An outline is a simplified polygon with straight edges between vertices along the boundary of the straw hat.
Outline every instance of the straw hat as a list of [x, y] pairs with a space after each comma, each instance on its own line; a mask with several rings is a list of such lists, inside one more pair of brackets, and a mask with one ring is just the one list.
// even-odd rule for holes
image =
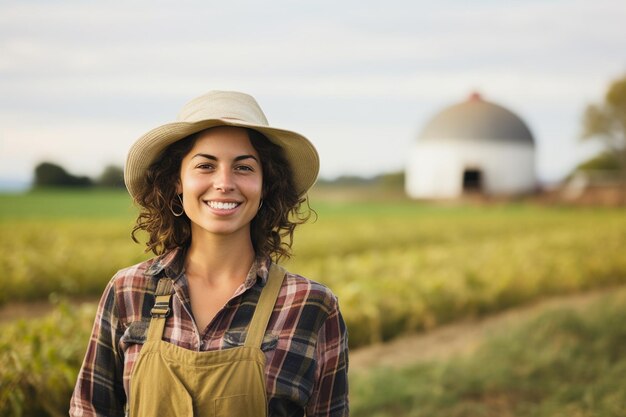
[[259, 105], [253, 97], [244, 93], [228, 91], [211, 91], [188, 102], [182, 109], [176, 121], [154, 128], [135, 141], [128, 154], [124, 174], [125, 185], [135, 200], [143, 184], [143, 179], [148, 168], [161, 154], [167, 146], [190, 135], [211, 127], [220, 126], [235, 126], [253, 129], [263, 134], [272, 142], [281, 147], [292, 171], [294, 184], [299, 195], [303, 194], [315, 183], [319, 170], [319, 159], [317, 151], [310, 141], [303, 136], [292, 131], [271, 127]]

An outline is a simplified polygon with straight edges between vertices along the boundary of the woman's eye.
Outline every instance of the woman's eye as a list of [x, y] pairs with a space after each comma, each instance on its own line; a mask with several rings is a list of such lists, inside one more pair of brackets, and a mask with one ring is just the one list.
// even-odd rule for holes
[[253, 170], [253, 168], [249, 166], [245, 165], [241, 165], [234, 168], [239, 171], [247, 171], [252, 172]]
[[214, 165], [210, 164], [207, 163], [197, 164], [196, 168], [203, 169], [212, 169]]

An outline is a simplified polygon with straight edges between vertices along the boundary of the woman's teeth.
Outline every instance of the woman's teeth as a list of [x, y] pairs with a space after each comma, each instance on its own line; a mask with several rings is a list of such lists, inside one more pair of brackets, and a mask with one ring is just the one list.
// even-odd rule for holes
[[220, 202], [210, 201], [207, 203], [211, 208], [215, 209], [224, 210], [228, 210], [236, 208], [239, 204], [240, 203], [230, 202]]

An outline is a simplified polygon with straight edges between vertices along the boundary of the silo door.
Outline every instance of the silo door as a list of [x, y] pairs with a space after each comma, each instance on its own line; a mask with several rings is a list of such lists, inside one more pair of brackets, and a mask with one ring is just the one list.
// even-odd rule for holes
[[482, 192], [482, 173], [480, 169], [465, 169], [463, 173], [463, 192], [467, 192], [471, 193], [476, 192]]

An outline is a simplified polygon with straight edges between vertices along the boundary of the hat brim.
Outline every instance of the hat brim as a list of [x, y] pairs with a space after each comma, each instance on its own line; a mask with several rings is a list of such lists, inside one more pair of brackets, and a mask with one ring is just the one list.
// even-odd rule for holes
[[316, 181], [319, 171], [319, 156], [315, 148], [307, 138], [297, 133], [292, 131], [247, 123], [243, 121], [231, 119], [209, 119], [196, 122], [172, 122], [152, 129], [137, 140], [128, 153], [124, 174], [125, 185], [135, 201], [144, 183], [144, 178], [148, 168], [161, 154], [169, 145], [190, 135], [212, 127], [223, 126], [231, 126], [249, 128], [260, 132], [275, 144], [281, 147], [293, 173], [293, 181], [298, 195], [302, 196]]

